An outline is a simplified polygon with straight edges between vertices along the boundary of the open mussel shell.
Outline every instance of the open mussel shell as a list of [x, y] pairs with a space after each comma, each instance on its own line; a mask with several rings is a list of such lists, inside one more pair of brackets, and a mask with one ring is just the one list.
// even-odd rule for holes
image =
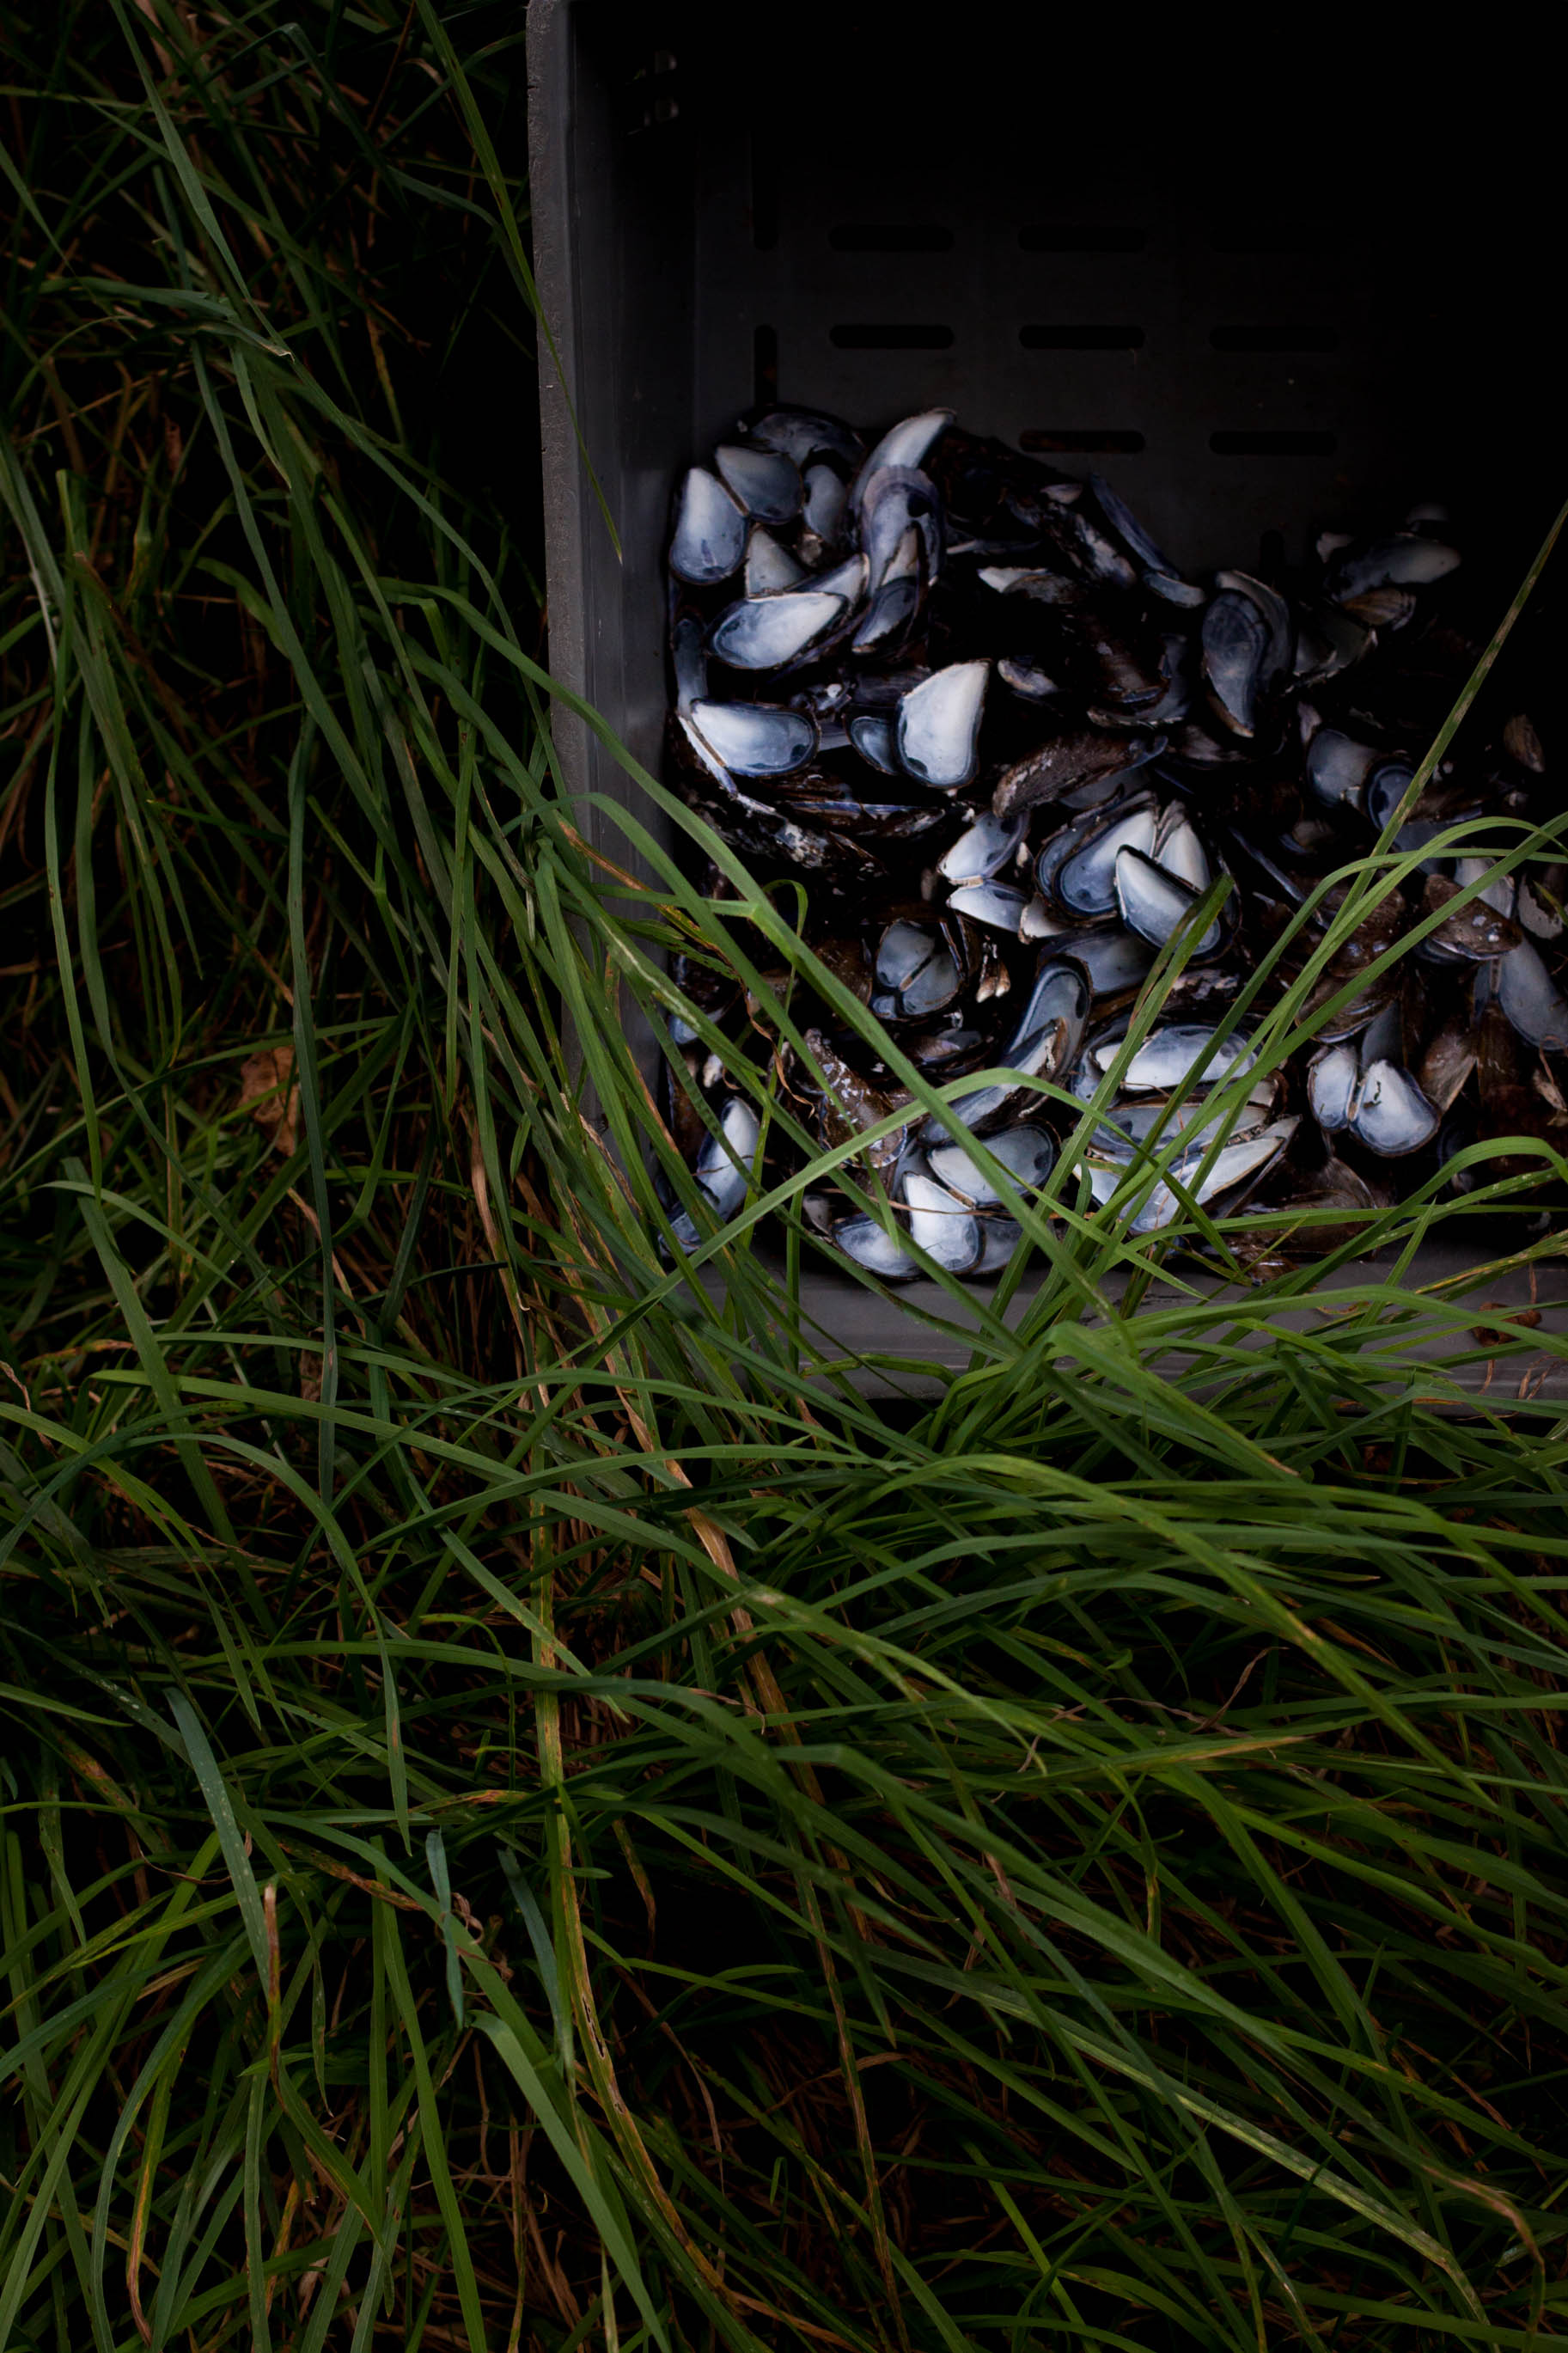
[[846, 597], [814, 585], [745, 597], [726, 609], [714, 625], [709, 640], [712, 653], [731, 668], [750, 670], [783, 670], [798, 662], [837, 625], [848, 607]]
[[[755, 1108], [738, 1095], [727, 1098], [720, 1114], [718, 1132], [706, 1131], [693, 1166], [697, 1184], [721, 1222], [732, 1218], [745, 1203], [752, 1166], [762, 1127]], [[676, 1239], [682, 1250], [693, 1250], [702, 1238], [689, 1212], [682, 1210], [670, 1220]]]
[[938, 862], [937, 873], [955, 888], [980, 884], [990, 881], [1013, 860], [1029, 831], [1026, 815], [1004, 821], [988, 811], [984, 812], [957, 837]]
[[818, 725], [809, 712], [754, 704], [728, 704], [701, 700], [692, 702], [689, 714], [691, 723], [709, 748], [731, 775], [751, 778], [783, 776], [804, 767], [818, 748]]
[[874, 959], [875, 991], [870, 1008], [885, 1020], [921, 1020], [943, 1011], [956, 1001], [969, 977], [969, 960], [959, 927], [939, 920], [898, 916], [885, 928], [879, 940]]
[[1092, 928], [1069, 928], [1052, 937], [1050, 953], [1056, 957], [1073, 961], [1084, 971], [1094, 1004], [1100, 1007], [1140, 987], [1152, 965], [1156, 950], [1141, 938], [1118, 923]]
[[897, 708], [896, 736], [899, 761], [907, 773], [934, 789], [953, 790], [972, 780], [975, 771], [981, 722], [990, 669], [988, 661], [977, 660], [952, 665], [934, 672], [901, 696]]
[[1170, 1180], [1161, 1179], [1130, 1223], [1132, 1233], [1152, 1233], [1178, 1220], [1185, 1212], [1179, 1187], [1192, 1201], [1204, 1208], [1216, 1207], [1228, 1196], [1230, 1208], [1238, 1206], [1243, 1191], [1258, 1185], [1289, 1146], [1300, 1123], [1291, 1115], [1246, 1135], [1232, 1138], [1215, 1151], [1207, 1144], [1194, 1145], [1171, 1165]]
[[946, 1272], [960, 1275], [972, 1271], [981, 1254], [981, 1229], [973, 1208], [931, 1176], [911, 1169], [902, 1179], [902, 1197], [909, 1212], [909, 1229], [911, 1241]]
[[1237, 735], [1251, 737], [1257, 729], [1269, 641], [1268, 625], [1252, 599], [1233, 590], [1215, 596], [1205, 610], [1202, 633], [1202, 671], [1215, 707], [1226, 725]]
[[[1195, 1088], [1206, 1091], [1255, 1066], [1256, 1056], [1246, 1035], [1234, 1030], [1225, 1037], [1214, 1027], [1176, 1023], [1154, 1028], [1134, 1050], [1119, 1082], [1123, 1093], [1168, 1093], [1185, 1086], [1191, 1078]], [[1091, 1099], [1123, 1050], [1128, 1033], [1125, 1024], [1095, 1039], [1085, 1052], [1073, 1082], [1074, 1091], [1082, 1100]]]
[[813, 459], [833, 458], [848, 468], [858, 467], [865, 452], [862, 438], [846, 421], [826, 413], [805, 407], [779, 406], [762, 412], [752, 423], [741, 425], [748, 442], [784, 454], [804, 470]]
[[1530, 1046], [1556, 1053], [1568, 1052], [1568, 1004], [1535, 944], [1522, 940], [1497, 963], [1495, 986], [1500, 1005], [1518, 1035]]
[[[1058, 1145], [1050, 1131], [1036, 1124], [1021, 1123], [1000, 1130], [985, 1139], [985, 1148], [1011, 1176], [1021, 1193], [1037, 1192], [1047, 1182], [1058, 1158]], [[926, 1155], [931, 1174], [962, 1201], [973, 1208], [986, 1208], [1001, 1205], [1002, 1199], [993, 1182], [963, 1145], [950, 1140], [929, 1147]]]
[[866, 1212], [838, 1219], [831, 1226], [831, 1239], [839, 1250], [856, 1264], [886, 1282], [906, 1282], [918, 1277], [923, 1271], [919, 1262], [877, 1219]]
[[1110, 807], [1072, 820], [1049, 837], [1036, 865], [1038, 889], [1068, 922], [1083, 924], [1118, 913], [1116, 860], [1124, 847], [1147, 852], [1152, 849], [1158, 820], [1157, 802], [1152, 791], [1131, 795]]
[[1380, 541], [1353, 543], [1334, 556], [1328, 576], [1329, 592], [1342, 604], [1387, 587], [1408, 589], [1428, 586], [1446, 577], [1459, 565], [1460, 557], [1453, 548], [1415, 533], [1404, 532]]
[[1028, 894], [1016, 886], [990, 881], [959, 886], [950, 892], [947, 902], [950, 911], [1016, 938], [1020, 936], [1021, 921], [1028, 901]]
[[1130, 1164], [1143, 1152], [1162, 1153], [1179, 1141], [1183, 1157], [1217, 1140], [1241, 1140], [1268, 1126], [1279, 1108], [1279, 1088], [1271, 1079], [1257, 1082], [1239, 1103], [1214, 1112], [1204, 1098], [1177, 1103], [1165, 1096], [1121, 1097], [1103, 1113], [1091, 1136], [1089, 1148], [1093, 1158]]
[[1305, 765], [1308, 783], [1318, 800], [1328, 807], [1361, 810], [1366, 778], [1378, 759], [1377, 752], [1334, 727], [1319, 726], [1308, 747]]
[[784, 453], [756, 446], [732, 444], [720, 446], [714, 452], [715, 470], [736, 501], [752, 516], [763, 523], [788, 524], [799, 514], [803, 496], [800, 471], [792, 459]]
[[[1091, 1007], [1090, 988], [1079, 965], [1047, 957], [1041, 962], [1009, 1039], [994, 1058], [998, 1066], [1031, 1079], [1059, 1082], [1076, 1058]], [[1026, 1097], [1037, 1101], [1032, 1090], [994, 1082], [955, 1099], [950, 1107], [951, 1115], [974, 1134], [993, 1129]], [[952, 1132], [943, 1118], [933, 1113], [918, 1128], [918, 1141], [923, 1147], [942, 1142]]]
[[1308, 1100], [1313, 1116], [1326, 1134], [1337, 1133], [1350, 1127], [1361, 1078], [1361, 1060], [1354, 1044], [1347, 1040], [1328, 1045], [1313, 1057], [1308, 1074]]
[[[1198, 893], [1140, 851], [1126, 847], [1118, 853], [1114, 870], [1116, 899], [1123, 921], [1130, 929], [1155, 946], [1161, 946], [1192, 918], [1198, 904]], [[1217, 920], [1211, 923], [1193, 944], [1192, 954], [1200, 959], [1215, 954], [1222, 944], [1222, 927]]]
[[696, 466], [686, 474], [678, 496], [676, 517], [669, 554], [670, 568], [679, 578], [695, 586], [713, 586], [730, 577], [740, 567], [745, 553], [747, 532], [746, 510], [714, 474]]
[[1372, 1061], [1360, 1076], [1350, 1126], [1354, 1135], [1371, 1150], [1384, 1157], [1404, 1156], [1423, 1148], [1436, 1137], [1440, 1116], [1410, 1072], [1395, 1061], [1381, 1059]]
[[882, 437], [865, 459], [852, 494], [852, 506], [857, 518], [861, 513], [866, 490], [880, 471], [891, 469], [916, 470], [921, 468], [932, 447], [954, 419], [954, 411], [945, 408], [934, 408], [903, 419]]
[[807, 577], [807, 569], [761, 523], [754, 525], [747, 539], [743, 573], [743, 586], [746, 596], [752, 598], [799, 586]]

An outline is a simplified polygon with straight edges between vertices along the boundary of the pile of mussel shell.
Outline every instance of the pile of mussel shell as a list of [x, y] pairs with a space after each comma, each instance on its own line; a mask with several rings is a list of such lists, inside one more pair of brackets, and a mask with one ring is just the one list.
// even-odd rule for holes
[[[1346, 901], [1345, 871], [1383, 841], [1479, 646], [1447, 515], [1429, 506], [1363, 538], [1325, 533], [1304, 566], [1188, 576], [1103, 480], [1070, 478], [933, 410], [900, 420], [872, 445], [836, 417], [781, 406], [752, 417], [677, 486], [668, 551], [671, 761], [682, 793], [762, 878], [793, 874], [806, 885], [809, 940], [826, 968], [933, 1083], [1000, 1066], [1019, 1079], [958, 1092], [952, 1119], [928, 1118], [824, 995], [800, 1022], [816, 1070], [775, 1035], [719, 959], [689, 955], [674, 978], [733, 1051], [676, 1019], [667, 1108], [703, 1198], [723, 1220], [761, 1179], [757, 1093], [736, 1078], [748, 1055], [824, 1148], [911, 1108], [847, 1168], [855, 1187], [808, 1191], [805, 1207], [823, 1240], [877, 1278], [996, 1273], [1020, 1243], [995, 1168], [1026, 1198], [1046, 1185], [1076, 1124], [1026, 1080], [1087, 1103], [1120, 1063], [1120, 1078], [1058, 1193], [1094, 1215], [1155, 1152], [1164, 1173], [1131, 1198], [1131, 1231], [1153, 1234], [1199, 1204], [1223, 1215], [1247, 1202], [1298, 1212], [1283, 1240], [1307, 1250], [1434, 1176], [1449, 1188], [1550, 1166], [1529, 1154], [1447, 1168], [1466, 1145], [1503, 1134], [1568, 1147], [1565, 871], [1548, 841], [1517, 879], [1489, 878], [1513, 842], [1556, 814], [1539, 734], [1525, 712], [1461, 733], [1390, 839], [1411, 855], [1450, 837], [1344, 934], [1300, 1012], [1312, 1042], [1247, 1086], [1263, 1001], [1229, 1012], [1257, 965], [1296, 924], [1267, 986], [1289, 989]], [[1176, 940], [1182, 966], [1154, 1027], [1127, 1053], [1131, 1008], [1158, 955]], [[1362, 991], [1354, 979], [1419, 924], [1426, 934]], [[676, 1240], [695, 1247], [698, 1223], [680, 1208]]]

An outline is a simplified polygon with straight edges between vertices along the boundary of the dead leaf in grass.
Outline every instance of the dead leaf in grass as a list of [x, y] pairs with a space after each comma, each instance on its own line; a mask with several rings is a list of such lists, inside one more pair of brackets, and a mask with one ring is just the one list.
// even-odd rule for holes
[[247, 1058], [242, 1066], [238, 1109], [248, 1110], [255, 1122], [268, 1133], [272, 1146], [286, 1157], [294, 1154], [298, 1141], [299, 1092], [293, 1079], [294, 1050], [287, 1046], [265, 1050]]

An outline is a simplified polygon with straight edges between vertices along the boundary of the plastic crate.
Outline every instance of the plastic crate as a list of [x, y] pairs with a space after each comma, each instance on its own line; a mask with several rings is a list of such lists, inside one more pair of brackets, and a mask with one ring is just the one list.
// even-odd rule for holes
[[[917, 51], [909, 11], [773, 12], [749, 36], [731, 11], [595, 0], [531, 0], [528, 18], [531, 196], [536, 280], [562, 370], [541, 345], [550, 662], [554, 675], [602, 712], [640, 761], [658, 770], [667, 708], [662, 554], [672, 480], [756, 401], [776, 397], [835, 409], [862, 427], [934, 404], [1073, 470], [1102, 471], [1184, 566], [1247, 562], [1274, 533], [1298, 556], [1310, 532], [1387, 518], [1487, 469], [1470, 533], [1522, 565], [1555, 495], [1535, 461], [1547, 438], [1528, 377], [1497, 364], [1508, 318], [1530, 277], [1529, 254], [1496, 249], [1466, 184], [1399, 235], [1353, 183], [1303, 183], [1288, 160], [1310, 140], [1311, 89], [1215, 147], [1206, 171], [1148, 132], [1167, 117], [1157, 74], [1121, 92], [1111, 138], [1094, 107], [1074, 109], [1089, 53], [1017, 49], [1015, 12], [986, 12], [1005, 55], [966, 59], [955, 37]], [[823, 1267], [805, 1277], [805, 1308], [824, 1329], [868, 1354], [910, 1345], [904, 1308]], [[570, 788], [633, 806], [637, 787], [578, 721], [557, 710], [557, 740]], [[626, 844], [607, 817], [585, 810], [584, 830], [624, 863]], [[578, 427], [623, 544], [618, 559], [578, 451]], [[1446, 319], [1455, 273], [1468, 289], [1458, 332]], [[952, 1314], [943, 1293], [916, 1284], [901, 1295]], [[659, 1048], [645, 1031], [633, 1039], [651, 1082]], [[939, 135], [921, 131], [934, 75]]]

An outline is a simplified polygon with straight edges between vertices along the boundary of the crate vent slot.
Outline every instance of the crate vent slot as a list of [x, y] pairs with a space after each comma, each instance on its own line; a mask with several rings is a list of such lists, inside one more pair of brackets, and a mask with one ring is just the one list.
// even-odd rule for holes
[[1026, 451], [1038, 453], [1136, 453], [1145, 448], [1145, 438], [1141, 432], [1102, 427], [1099, 428], [1027, 428], [1019, 435], [1020, 447]]
[[937, 224], [904, 223], [849, 223], [834, 226], [828, 232], [828, 243], [834, 250], [851, 252], [877, 252], [894, 253], [944, 252], [952, 249], [955, 240], [952, 229]]
[[1327, 456], [1335, 452], [1338, 438], [1330, 431], [1289, 429], [1273, 431], [1224, 430], [1215, 432], [1210, 437], [1209, 448], [1215, 454], [1231, 456]]
[[1237, 228], [1229, 224], [1215, 227], [1211, 237], [1212, 249], [1219, 253], [1243, 255], [1328, 253], [1341, 249], [1347, 240], [1342, 230], [1323, 222], [1301, 223], [1278, 222], [1260, 224], [1251, 228]]
[[1218, 351], [1285, 353], [1295, 353], [1333, 352], [1338, 349], [1340, 338], [1336, 329], [1320, 322], [1300, 322], [1267, 324], [1219, 324], [1211, 331], [1211, 345]]
[[1130, 253], [1143, 250], [1149, 235], [1145, 228], [1129, 226], [1064, 223], [1026, 225], [1019, 229], [1018, 243], [1025, 251], [1052, 253]]
[[773, 406], [777, 401], [778, 381], [778, 335], [776, 328], [770, 324], [759, 323], [753, 331], [753, 403], [759, 409]]
[[1020, 328], [1019, 340], [1024, 348], [1031, 350], [1090, 351], [1138, 350], [1144, 345], [1145, 331], [1136, 324], [1085, 324], [1026, 323]]
[[952, 347], [956, 338], [952, 327], [940, 323], [848, 322], [832, 326], [829, 339], [837, 348], [847, 350], [944, 350]]

